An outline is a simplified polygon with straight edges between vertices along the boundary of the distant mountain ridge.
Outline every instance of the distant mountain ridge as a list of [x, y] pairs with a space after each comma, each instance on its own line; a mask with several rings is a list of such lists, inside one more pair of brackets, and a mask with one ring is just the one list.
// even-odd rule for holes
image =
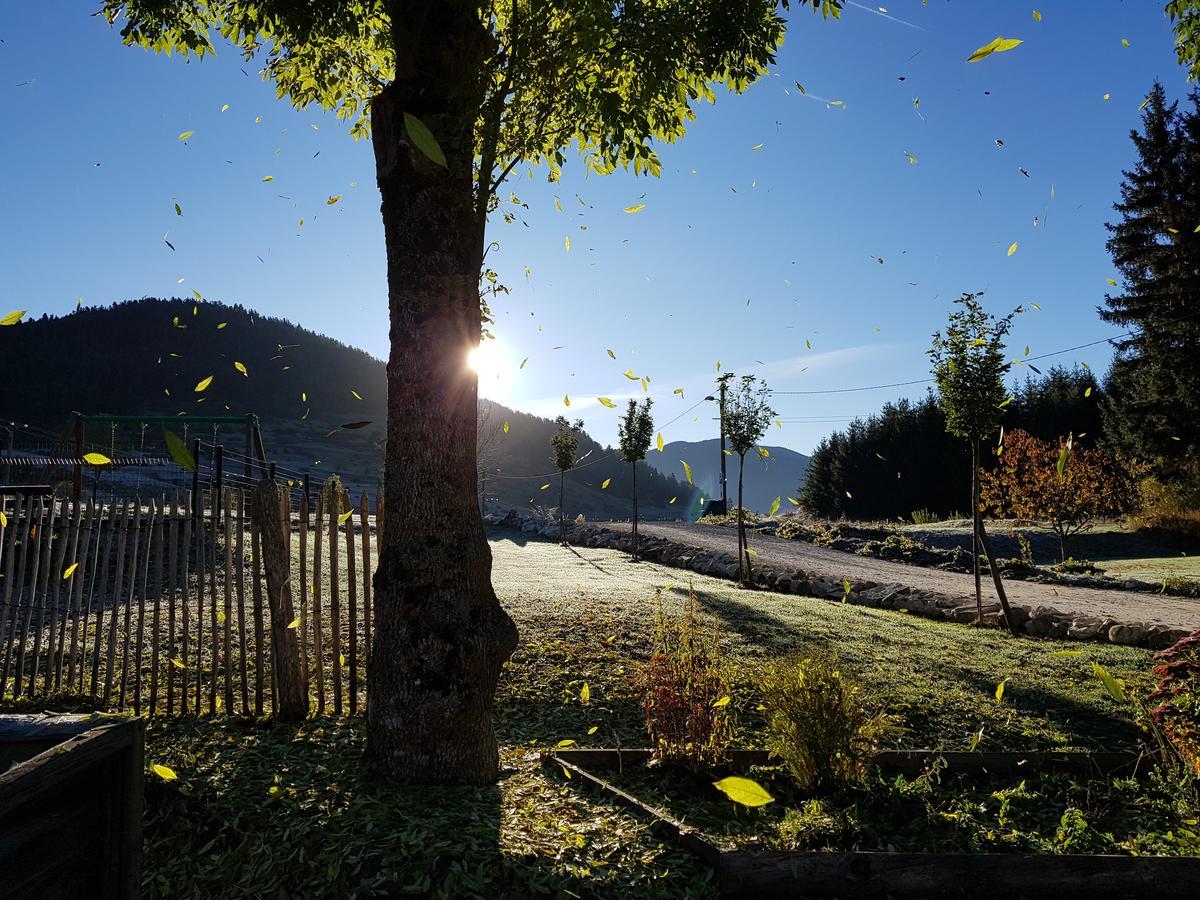
[[[381, 480], [386, 417], [385, 363], [360, 350], [277, 317], [264, 316], [242, 306], [190, 300], [145, 298], [104, 307], [85, 307], [63, 316], [45, 316], [0, 329], [0, 419], [32, 424], [57, 434], [65, 431], [73, 413], [139, 416], [178, 416], [181, 433], [188, 416], [258, 414], [268, 458], [293, 472], [307, 472], [317, 484], [334, 471], [352, 491], [375, 490]], [[549, 461], [554, 422], [482, 400], [480, 407], [480, 486], [491, 507], [557, 507], [559, 482]], [[565, 513], [595, 519], [628, 518], [631, 514], [631, 471], [615, 452], [584, 435], [580, 443], [581, 465], [566, 476]], [[647, 518], [689, 518], [695, 515], [699, 492], [681, 479], [681, 469], [661, 474], [642, 463], [638, 471], [639, 511]], [[242, 436], [225, 433], [217, 438], [240, 452]], [[103, 435], [88, 433], [88, 441], [108, 443], [107, 427]], [[192, 428], [190, 436], [212, 437], [211, 429]], [[133, 439], [137, 425], [125, 427], [125, 437]], [[347, 430], [339, 426], [362, 422], [370, 424]]]
[[[747, 453], [744, 476], [745, 508], [766, 514], [776, 497], [784, 498], [781, 502], [784, 508], [792, 508], [785, 499], [797, 495], [806, 475], [810, 457], [780, 446], [763, 445], [770, 455], [764, 458], [756, 452]], [[662, 453], [652, 450], [647, 462], [660, 472], [673, 474], [682, 470], [680, 460], [686, 461], [691, 468], [694, 483], [706, 498], [721, 498], [720, 473], [721, 454], [719, 437], [699, 442], [677, 441], [667, 443]], [[728, 484], [727, 489], [731, 508], [736, 505], [739, 461], [737, 455], [725, 455]]]

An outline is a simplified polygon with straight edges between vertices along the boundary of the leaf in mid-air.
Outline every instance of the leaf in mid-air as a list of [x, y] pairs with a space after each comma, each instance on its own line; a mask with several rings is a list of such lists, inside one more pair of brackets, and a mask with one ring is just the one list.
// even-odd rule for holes
[[604, 406], [608, 408], [615, 408], [616, 404], [608, 397], [598, 397], [597, 400]]
[[26, 313], [26, 310], [13, 310], [0, 319], [0, 326], [9, 326], [17, 324], [22, 319]]
[[646, 204], [638, 204], [630, 206], [624, 208], [624, 212], [631, 214], [639, 212], [645, 208]]
[[968, 57], [967, 62], [974, 62], [979, 61], [995, 53], [1008, 51], [1013, 49], [1022, 43], [1021, 39], [1006, 38], [999, 36], [987, 44], [978, 48]]
[[1007, 255], [1010, 256], [1014, 255], [1018, 248], [1018, 242], [1014, 242], [1008, 247]]
[[194, 134], [194, 131], [188, 130], [190, 131], [185, 131], [179, 134], [178, 139], [182, 141], [186, 140]]
[[69, 579], [78, 567], [80, 563], [76, 562], [67, 567], [63, 572], [62, 579], [65, 580]]
[[164, 781], [171, 781], [176, 780], [178, 776], [174, 770], [167, 766], [161, 764], [155, 763], [150, 766], [151, 771], [158, 776]]
[[428, 159], [444, 168], [448, 167], [447, 162], [444, 154], [434, 135], [421, 119], [407, 112], [404, 115], [405, 129], [411, 141]]
[[686, 461], [680, 460], [685, 472], [686, 478], [689, 485], [693, 484], [693, 480], [691, 467], [689, 465]]
[[244, 364], [239, 361], [235, 361], [234, 364], [235, 369], [248, 378], [248, 372], [247, 368]]
[[190, 472], [195, 472], [197, 468], [196, 462], [184, 441], [172, 432], [164, 430], [164, 439], [171, 458], [184, 470]]
[[1008, 678], [1004, 678], [997, 686], [994, 696], [997, 701], [1002, 701], [1005, 693], [1006, 686], [1008, 682]]
[[770, 508], [769, 517], [774, 517], [778, 511], [781, 503], [781, 497], [777, 496], [773, 501]]
[[665, 445], [663, 436], [660, 431], [657, 435], [657, 449], [660, 453], [665, 451], [664, 450]]
[[111, 464], [112, 460], [102, 453], [96, 452], [90, 452], [83, 456], [84, 461], [91, 465], [101, 466]]
[[611, 482], [611, 477], [604, 480], [601, 485], [601, 490], [607, 489]]
[[1092, 666], [1093, 673], [1102, 683], [1107, 693], [1115, 700], [1123, 702], [1126, 698], [1125, 690], [1123, 681], [1112, 676], [1104, 667], [1093, 661]]
[[326, 205], [329, 206], [335, 205], [341, 198], [342, 194], [337, 194], [329, 197], [326, 202]]
[[713, 783], [715, 787], [736, 803], [750, 807], [759, 807], [770, 803], [775, 800], [763, 787], [753, 780], [738, 776], [730, 776]]
[[198, 382], [194, 388], [194, 392], [200, 393], [206, 390], [212, 382], [214, 377], [213, 375], [209, 375]]

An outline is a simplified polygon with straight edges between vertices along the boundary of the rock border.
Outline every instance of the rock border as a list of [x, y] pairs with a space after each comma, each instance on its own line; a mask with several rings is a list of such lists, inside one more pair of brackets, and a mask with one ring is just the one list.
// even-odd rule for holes
[[[904, 612], [929, 619], [974, 624], [978, 614], [974, 603], [964, 604], [960, 598], [914, 588], [898, 583], [880, 583], [869, 580], [846, 578], [841, 581], [807, 571], [758, 563], [753, 567], [753, 585], [772, 591], [871, 608]], [[1055, 607], [1011, 604], [1017, 630], [1033, 637], [1099, 642], [1159, 650], [1169, 647], [1192, 632], [1158, 623], [1120, 621], [1113, 618], [1060, 611]], [[639, 555], [646, 560], [726, 580], [737, 580], [738, 563], [734, 554], [712, 552], [657, 537], [639, 537]], [[578, 521], [567, 523], [566, 540], [571, 545], [632, 552], [632, 536], [628, 533]], [[484, 524], [505, 528], [546, 539], [558, 539], [559, 524], [537, 514], [511, 510], [503, 516], [491, 512], [484, 516]], [[999, 629], [1005, 625], [999, 602], [990, 601], [983, 603], [983, 625]]]

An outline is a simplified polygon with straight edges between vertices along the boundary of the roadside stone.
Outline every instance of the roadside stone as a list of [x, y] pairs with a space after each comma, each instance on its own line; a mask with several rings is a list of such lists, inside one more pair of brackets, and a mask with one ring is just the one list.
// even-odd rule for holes
[[1112, 643], [1125, 646], [1142, 646], [1146, 644], [1148, 636], [1148, 627], [1141, 623], [1127, 623], [1114, 625], [1108, 630], [1108, 640]]
[[1076, 640], [1091, 640], [1098, 637], [1104, 626], [1104, 620], [1098, 617], [1081, 616], [1073, 619], [1067, 627], [1067, 637]]

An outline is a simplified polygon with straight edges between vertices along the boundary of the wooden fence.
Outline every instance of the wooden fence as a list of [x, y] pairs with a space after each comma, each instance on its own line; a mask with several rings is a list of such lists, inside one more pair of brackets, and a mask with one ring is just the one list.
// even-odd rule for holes
[[[355, 713], [364, 708], [372, 628], [371, 579], [375, 568], [376, 522], [381, 522], [382, 501], [373, 512], [366, 493], [355, 506], [348, 494], [323, 492], [310, 509], [306, 499], [297, 514], [280, 513], [279, 522], [265, 523], [253, 513], [252, 493], [239, 488], [173, 498], [99, 504], [47, 498], [0, 497], [0, 697], [71, 695], [89, 698], [100, 706], [154, 715], [273, 714], [280, 709], [279, 691], [297, 663], [306, 707], [319, 715]], [[291, 621], [283, 621], [277, 596], [286, 590], [298, 599]]]

